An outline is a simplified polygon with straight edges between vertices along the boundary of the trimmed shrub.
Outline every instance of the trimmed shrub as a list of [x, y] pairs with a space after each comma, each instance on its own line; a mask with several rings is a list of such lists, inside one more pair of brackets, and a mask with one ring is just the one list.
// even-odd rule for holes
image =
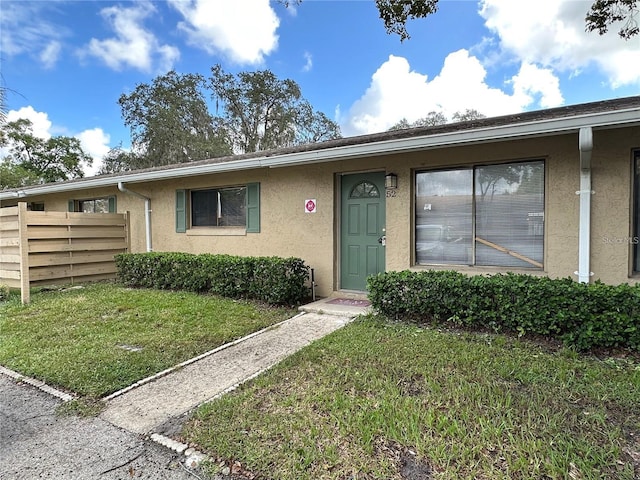
[[309, 289], [306, 285], [309, 274], [309, 268], [301, 259], [273, 257], [244, 257], [225, 255], [176, 253], [172, 252], [152, 252], [136, 254], [120, 254], [115, 257], [119, 281], [125, 285], [135, 287], [176, 290], [185, 290], [202, 293], [208, 292], [225, 297], [254, 299], [277, 305], [298, 305], [309, 297]]
[[520, 274], [498, 274], [491, 276], [469, 276], [453, 271], [403, 271], [382, 273], [368, 278], [369, 297], [374, 309], [390, 318], [470, 328], [487, 328], [497, 331], [513, 332], [519, 335], [533, 334], [559, 339], [581, 351], [604, 347], [622, 347], [640, 351], [640, 285], [608, 285], [598, 282], [591, 284], [578, 283], [569, 278], [557, 279]]

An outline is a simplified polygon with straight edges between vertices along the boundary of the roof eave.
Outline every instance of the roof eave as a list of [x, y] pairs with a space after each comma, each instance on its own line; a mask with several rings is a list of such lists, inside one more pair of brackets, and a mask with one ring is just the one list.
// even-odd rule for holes
[[640, 125], [640, 106], [609, 112], [593, 113], [574, 116], [458, 131], [365, 143], [291, 153], [268, 155], [251, 158], [218, 163], [193, 165], [187, 164], [175, 168], [136, 172], [104, 177], [98, 176], [66, 183], [47, 184], [0, 192], [0, 200], [29, 197], [38, 195], [116, 186], [121, 182], [128, 183], [140, 183], [259, 168], [274, 168], [334, 161], [403, 152], [426, 150], [451, 146], [493, 142], [518, 138], [557, 135], [578, 131], [583, 127], [591, 127], [595, 129], [622, 126]]

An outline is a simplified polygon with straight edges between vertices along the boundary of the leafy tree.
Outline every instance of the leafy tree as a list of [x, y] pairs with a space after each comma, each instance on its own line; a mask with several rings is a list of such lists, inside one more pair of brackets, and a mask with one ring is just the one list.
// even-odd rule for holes
[[470, 121], [479, 119], [486, 118], [486, 116], [478, 111], [474, 109], [467, 109], [463, 112], [457, 112], [453, 114], [452, 119], [453, 122], [459, 122]]
[[0, 189], [17, 188], [40, 183], [38, 178], [32, 171], [25, 169], [23, 165], [14, 163], [8, 158], [3, 158], [0, 162]]
[[[226, 155], [231, 153], [230, 145], [210, 115], [203, 92], [204, 79], [201, 75], [193, 74], [181, 75], [171, 70], [167, 74], [156, 77], [151, 84], [138, 84], [132, 93], [121, 95], [118, 101], [125, 124], [131, 131], [133, 150], [141, 152], [134, 167], [139, 168], [180, 163]], [[127, 158], [121, 156], [122, 161]]]
[[[224, 72], [219, 65], [212, 68], [212, 76], [207, 82], [201, 75], [193, 74], [180, 75], [173, 71], [155, 78], [151, 84], [139, 84], [132, 93], [121, 95], [119, 102], [125, 123], [131, 130], [132, 142], [131, 152], [126, 152], [119, 146], [108, 153], [100, 170], [100, 174], [113, 173], [148, 167], [180, 163], [239, 153], [277, 148], [341, 137], [338, 125], [321, 112], [314, 111], [309, 102], [302, 98], [300, 88], [292, 79], [280, 80], [271, 71], [242, 72], [235, 76]], [[211, 114], [205, 96], [210, 94], [215, 101], [217, 117]]]
[[[606, 33], [611, 25], [618, 22], [624, 22], [618, 33], [621, 38], [627, 40], [640, 33], [636, 18], [639, 11], [638, 0], [595, 0], [585, 17], [586, 30], [590, 32], [597, 31], [601, 35]], [[425, 18], [437, 11], [438, 0], [376, 0], [376, 7], [388, 33], [397, 33], [402, 41], [411, 38], [406, 29], [407, 20]], [[291, 4], [299, 5], [303, 0], [279, 0], [286, 8]]]
[[410, 128], [423, 127], [430, 127], [434, 126], [443, 125], [448, 122], [447, 117], [441, 112], [431, 111], [426, 116], [419, 119], [413, 122], [409, 122], [406, 118], [401, 119], [398, 123], [389, 128], [389, 131], [392, 131]]
[[586, 29], [590, 32], [596, 31], [601, 35], [606, 33], [611, 25], [618, 22], [624, 22], [617, 34], [622, 38], [627, 40], [640, 33], [639, 27], [636, 19], [639, 12], [638, 0], [595, 0], [586, 16]]
[[380, 17], [383, 21], [387, 34], [394, 33], [399, 35], [401, 41], [411, 38], [406, 29], [406, 22], [411, 19], [424, 18], [436, 12], [438, 4], [438, 0], [376, 0], [376, 6], [379, 12]]
[[[446, 116], [441, 112], [431, 111], [424, 117], [410, 123], [406, 118], [404, 118], [390, 128], [389, 131], [420, 127], [429, 127], [443, 125], [449, 122]], [[459, 122], [485, 118], [487, 117], [474, 109], [467, 109], [463, 112], [457, 112], [453, 114], [452, 119], [453, 122]]]
[[296, 127], [296, 144], [315, 143], [341, 137], [340, 129], [337, 123], [330, 119], [322, 112], [314, 111], [310, 103], [306, 101], [302, 101], [298, 109], [298, 119]]
[[133, 152], [124, 150], [121, 145], [110, 149], [108, 153], [104, 156], [100, 168], [96, 174], [100, 175], [118, 173], [134, 170], [144, 163], [145, 159]]
[[6, 101], [7, 91], [6, 87], [4, 86], [5, 85], [0, 83], [0, 125], [1, 125], [5, 122], [6, 118], [7, 110], [7, 105]]
[[341, 137], [338, 125], [320, 112], [314, 111], [309, 102], [302, 98], [300, 87], [291, 79], [279, 80], [271, 71], [241, 72], [235, 76], [223, 71], [219, 64], [211, 68], [212, 75], [209, 82], [216, 104], [222, 103], [223, 113], [219, 120], [232, 142], [235, 152], [250, 152], [285, 147], [298, 144], [332, 139]]
[[21, 119], [5, 124], [0, 132], [0, 147], [6, 147], [9, 153], [1, 161], [0, 188], [11, 188], [35, 184], [55, 182], [84, 177], [83, 164], [92, 165], [92, 158], [82, 150], [80, 142], [77, 138], [61, 136], [55, 136], [46, 140], [33, 135], [32, 121], [25, 119]]

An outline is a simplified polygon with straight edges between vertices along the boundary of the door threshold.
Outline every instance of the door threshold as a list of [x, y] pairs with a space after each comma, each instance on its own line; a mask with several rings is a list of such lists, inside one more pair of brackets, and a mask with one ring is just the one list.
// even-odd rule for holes
[[368, 298], [368, 294], [366, 291], [352, 290], [340, 290], [332, 292], [331, 297], [335, 297], [352, 299], [357, 300], [365, 300]]

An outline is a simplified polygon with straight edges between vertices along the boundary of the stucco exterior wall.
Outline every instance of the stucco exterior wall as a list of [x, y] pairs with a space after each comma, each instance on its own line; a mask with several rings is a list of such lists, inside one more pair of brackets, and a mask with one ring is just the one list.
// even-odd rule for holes
[[[238, 255], [268, 255], [301, 257], [315, 270], [318, 294], [324, 297], [339, 287], [339, 177], [343, 174], [377, 171], [392, 172], [398, 175], [398, 188], [393, 196], [386, 198], [386, 270], [394, 270], [430, 268], [416, 265], [413, 258], [414, 179], [416, 172], [436, 168], [541, 159], [545, 161], [545, 213], [544, 270], [526, 269], [516, 271], [549, 276], [578, 278], [574, 274], [578, 267], [579, 185], [580, 166], [577, 133], [532, 139], [521, 139], [474, 145], [290, 167], [259, 169], [136, 184], [126, 184], [127, 188], [151, 198], [153, 250], [158, 251], [183, 251], [195, 253], [224, 253]], [[592, 164], [592, 213], [591, 270], [596, 278], [608, 283], [639, 282], [640, 278], [630, 275], [631, 249], [629, 244], [631, 211], [631, 150], [640, 147], [640, 127], [595, 131]], [[175, 193], [177, 189], [194, 189], [244, 185], [252, 182], [260, 182], [261, 231], [257, 233], [211, 228], [190, 229], [185, 233], [175, 233]], [[66, 210], [68, 200], [117, 195], [117, 211], [130, 211], [132, 252], [145, 252], [144, 201], [120, 191], [115, 187], [96, 190], [29, 198], [29, 201], [45, 201], [45, 210]], [[483, 267], [459, 267], [460, 271], [482, 274], [500, 272], [506, 269]], [[317, 213], [305, 213], [304, 204], [307, 199], [316, 199]]]
[[640, 278], [626, 278], [631, 269], [632, 255], [632, 242], [638, 240], [633, 237], [631, 221], [632, 213], [632, 199], [633, 185], [631, 148], [640, 148], [640, 129], [626, 129], [595, 132], [592, 162], [592, 206], [591, 269], [594, 278], [607, 283], [639, 282]]
[[[196, 253], [223, 253], [237, 255], [301, 257], [313, 268], [319, 280], [318, 293], [324, 295], [331, 293], [333, 280], [334, 228], [333, 174], [324, 166], [312, 166], [266, 170], [264, 169], [205, 176], [156, 184], [149, 191], [152, 198], [154, 243], [154, 251], [186, 251]], [[222, 187], [241, 185], [260, 181], [261, 229], [259, 233], [238, 233], [238, 229], [212, 228], [205, 227], [190, 229], [185, 233], [175, 233], [175, 190], [180, 189], [192, 189]], [[304, 203], [305, 199], [316, 199], [317, 212], [313, 214], [304, 213]]]

